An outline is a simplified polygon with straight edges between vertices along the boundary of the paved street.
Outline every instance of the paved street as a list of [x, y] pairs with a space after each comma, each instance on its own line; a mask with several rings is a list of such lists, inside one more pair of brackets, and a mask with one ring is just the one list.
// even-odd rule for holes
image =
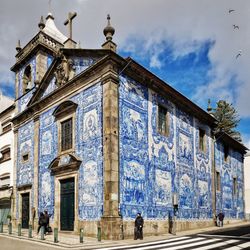
[[[176, 250], [180, 249], [187, 250], [191, 250], [195, 249], [204, 250], [210, 249], [211, 250], [217, 250], [224, 249], [231, 250], [246, 249], [250, 249], [250, 241], [231, 239], [217, 238], [213, 238], [202, 236], [204, 237], [198, 236], [182, 236], [184, 237], [179, 237], [171, 239], [153, 242], [127, 246], [115, 247], [102, 248], [102, 250], [123, 250], [127, 249], [148, 250], [153, 250], [151, 249], [157, 250], [161, 249], [162, 250]], [[99, 247], [95, 249], [100, 249]]]
[[[86, 249], [117, 250], [124, 250], [128, 249], [147, 250], [176, 250], [180, 249], [187, 250], [197, 249], [202, 250], [208, 250], [206, 249], [217, 250], [224, 249], [231, 250], [246, 249], [250, 249], [250, 242], [244, 240], [238, 239], [228, 239], [204, 236], [183, 236], [170, 239], [151, 242], [142, 243], [127, 245], [126, 246], [102, 247], [95, 248], [94, 246], [90, 247], [73, 247], [72, 249]], [[69, 249], [70, 247], [65, 248], [57, 246], [53, 246], [39, 243], [34, 243], [30, 241], [21, 241], [17, 239], [5, 238], [0, 236], [1, 249], [8, 250], [24, 249], [27, 250], [39, 250]]]
[[246, 225], [244, 226], [238, 226], [230, 228], [220, 228], [220, 230], [215, 230], [207, 232], [206, 234], [213, 235], [221, 235], [232, 236], [249, 237], [250, 240], [250, 225]]
[[59, 248], [55, 246], [51, 245], [48, 245], [36, 242], [33, 242], [29, 240], [19, 240], [21, 239], [7, 237], [0, 235], [0, 249], [3, 250], [49, 250], [62, 249], [66, 249], [64, 248]]
[[160, 236], [146, 236], [142, 241], [138, 240], [128, 239], [121, 241], [105, 241], [97, 242], [97, 239], [84, 237], [84, 243], [79, 243], [79, 236], [75, 235], [60, 234], [59, 243], [53, 243], [53, 235], [46, 236], [46, 240], [41, 241], [37, 235], [30, 239], [27, 238], [27, 232], [23, 232], [22, 237], [18, 237], [15, 232], [11, 236], [6, 233], [4, 234], [0, 234], [0, 249], [7, 250], [33, 250], [67, 249], [78, 250], [82, 249], [123, 250], [129, 249], [146, 250], [162, 250], [166, 249], [171, 250], [176, 250], [181, 249], [186, 250], [200, 249], [198, 250], [212, 249], [216, 250], [225, 249], [233, 250], [250, 249], [250, 239], [249, 235], [250, 229], [250, 224], [245, 222], [233, 225], [225, 225], [225, 227], [221, 228], [216, 227], [192, 230], [184, 232], [177, 232], [177, 236], [175, 236], [168, 234]]

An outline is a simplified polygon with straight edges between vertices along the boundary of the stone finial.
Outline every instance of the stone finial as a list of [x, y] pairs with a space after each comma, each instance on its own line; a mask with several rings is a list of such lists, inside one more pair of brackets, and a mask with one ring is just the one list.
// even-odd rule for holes
[[21, 49], [21, 44], [19, 39], [16, 46], [16, 51], [19, 52], [20, 52], [22, 48]]
[[107, 41], [111, 41], [114, 34], [115, 33], [115, 29], [111, 26], [110, 22], [110, 18], [111, 19], [109, 14], [108, 13], [107, 18], [108, 22], [106, 27], [104, 28], [103, 33], [106, 38]]
[[45, 25], [44, 20], [42, 15], [39, 23], [38, 26], [40, 29], [40, 30], [44, 29]]
[[208, 113], [211, 113], [212, 109], [211, 105], [211, 101], [212, 100], [208, 99], [208, 105], [207, 109]]

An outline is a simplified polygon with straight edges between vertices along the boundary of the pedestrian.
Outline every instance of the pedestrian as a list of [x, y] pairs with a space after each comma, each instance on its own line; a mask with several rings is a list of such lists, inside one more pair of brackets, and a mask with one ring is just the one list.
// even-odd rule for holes
[[39, 218], [38, 224], [39, 224], [37, 233], [38, 235], [41, 228], [42, 227], [44, 227], [44, 233], [46, 229], [46, 221], [45, 216], [43, 212], [41, 212]]
[[135, 221], [134, 237], [135, 240], [139, 239], [138, 238], [142, 240], [143, 238], [143, 227], [144, 221], [140, 213], [138, 213], [136, 218]]
[[45, 221], [46, 225], [45, 223], [45, 235], [46, 233], [46, 232], [50, 232], [49, 225], [49, 215], [46, 209], [44, 212]]
[[223, 227], [224, 214], [221, 210], [219, 214], [218, 213], [219, 222], [219, 226], [222, 227]]

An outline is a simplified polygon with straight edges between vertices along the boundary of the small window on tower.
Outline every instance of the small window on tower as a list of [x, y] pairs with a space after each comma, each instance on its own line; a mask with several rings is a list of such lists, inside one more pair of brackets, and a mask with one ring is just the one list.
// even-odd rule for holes
[[204, 130], [200, 128], [199, 131], [199, 147], [200, 151], [206, 152], [205, 151], [205, 130]]
[[27, 153], [22, 155], [22, 160], [23, 162], [27, 162], [29, 159], [29, 154]]
[[166, 136], [168, 136], [169, 132], [169, 128], [168, 115], [168, 110], [164, 107], [160, 105], [158, 107], [158, 132], [163, 135]]
[[221, 184], [220, 173], [216, 171], [216, 190], [219, 191], [221, 190]]
[[233, 195], [236, 196], [237, 192], [237, 180], [235, 176], [233, 179]]
[[224, 145], [224, 161], [227, 162], [228, 162], [229, 156], [229, 147], [226, 145]]

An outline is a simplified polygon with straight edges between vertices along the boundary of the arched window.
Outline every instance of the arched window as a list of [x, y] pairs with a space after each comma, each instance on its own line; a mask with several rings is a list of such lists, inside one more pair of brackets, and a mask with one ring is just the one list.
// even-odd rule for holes
[[32, 88], [32, 73], [31, 66], [29, 65], [25, 68], [22, 80], [23, 93], [25, 93]]

